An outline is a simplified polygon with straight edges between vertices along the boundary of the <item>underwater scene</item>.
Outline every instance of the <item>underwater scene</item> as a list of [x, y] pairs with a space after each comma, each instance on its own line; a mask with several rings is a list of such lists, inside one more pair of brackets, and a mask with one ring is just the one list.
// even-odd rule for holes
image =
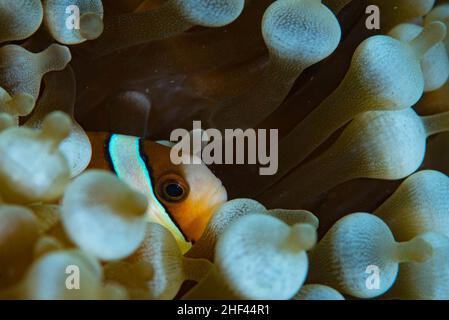
[[431, 0], [0, 0], [0, 300], [449, 300], [449, 1]]

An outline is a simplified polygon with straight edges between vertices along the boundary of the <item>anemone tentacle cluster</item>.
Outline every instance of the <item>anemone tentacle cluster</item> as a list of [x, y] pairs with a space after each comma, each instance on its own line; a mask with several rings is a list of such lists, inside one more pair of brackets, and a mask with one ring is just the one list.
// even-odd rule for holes
[[[283, 299], [287, 300], [402, 299], [449, 299], [449, 1], [430, 0], [43, 0], [0, 0], [0, 299]], [[228, 200], [223, 186], [207, 167], [176, 167], [169, 161], [170, 143], [162, 143], [175, 127], [188, 127], [191, 120], [200, 120], [217, 130], [234, 129], [280, 128], [279, 169], [275, 176], [261, 177], [249, 166], [216, 166], [211, 168], [224, 183], [233, 199]], [[141, 135], [127, 139], [133, 143], [113, 152], [130, 152], [133, 161], [118, 162], [108, 148], [116, 135]], [[377, 6], [382, 17], [380, 30], [367, 30], [367, 5]], [[73, 291], [67, 284], [68, 272], [77, 272], [83, 286]], [[120, 176], [124, 171], [128, 178], [137, 172], [147, 188], [139, 188]], [[103, 141], [101, 131], [114, 134]], [[189, 191], [188, 205], [180, 204]], [[145, 142], [151, 144], [151, 153], [147, 153]]]

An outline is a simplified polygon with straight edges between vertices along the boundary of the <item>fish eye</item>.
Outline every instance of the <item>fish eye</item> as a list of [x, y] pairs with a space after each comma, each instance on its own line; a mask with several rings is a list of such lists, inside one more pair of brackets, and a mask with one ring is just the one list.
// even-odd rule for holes
[[163, 181], [160, 185], [159, 194], [161, 198], [168, 202], [178, 202], [182, 200], [186, 197], [188, 193], [188, 189], [186, 185], [181, 181], [177, 179], [169, 178]]

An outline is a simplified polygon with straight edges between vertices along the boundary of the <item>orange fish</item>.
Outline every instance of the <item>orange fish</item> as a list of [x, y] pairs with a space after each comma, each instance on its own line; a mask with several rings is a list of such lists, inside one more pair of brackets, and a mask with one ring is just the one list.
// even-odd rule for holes
[[189, 250], [193, 242], [199, 239], [214, 211], [227, 200], [227, 193], [221, 182], [204, 164], [174, 165], [170, 159], [170, 147], [147, 140], [134, 137], [116, 134], [94, 133], [88, 133], [91, 142], [93, 156], [89, 167], [93, 168], [111, 170], [115, 172], [119, 178], [126, 182], [133, 188], [145, 194], [149, 200], [149, 206], [147, 210], [149, 221], [159, 223], [171, 231], [178, 243], [183, 254]]

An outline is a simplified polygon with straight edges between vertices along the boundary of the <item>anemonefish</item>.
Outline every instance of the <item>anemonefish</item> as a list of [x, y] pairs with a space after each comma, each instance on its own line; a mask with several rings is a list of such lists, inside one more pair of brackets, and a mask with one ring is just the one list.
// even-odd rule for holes
[[220, 180], [204, 164], [174, 165], [170, 160], [170, 148], [158, 143], [134, 137], [116, 134], [94, 133], [88, 133], [91, 143], [93, 156], [89, 167], [92, 168], [112, 170], [121, 179], [137, 190], [144, 193], [148, 197], [149, 205], [147, 212], [149, 221], [158, 223], [166, 227], [175, 237], [183, 253], [187, 252], [193, 243], [200, 238], [210, 218], [216, 209], [227, 200], [227, 193]]

